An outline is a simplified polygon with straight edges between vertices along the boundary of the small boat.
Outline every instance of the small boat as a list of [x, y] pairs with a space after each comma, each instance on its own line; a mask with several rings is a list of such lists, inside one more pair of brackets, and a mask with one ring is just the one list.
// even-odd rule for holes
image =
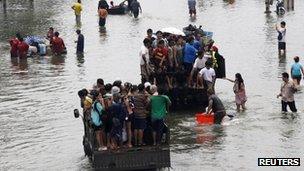
[[116, 6], [108, 9], [108, 14], [113, 15], [123, 15], [127, 13], [128, 9], [126, 5], [118, 5], [120, 6]]

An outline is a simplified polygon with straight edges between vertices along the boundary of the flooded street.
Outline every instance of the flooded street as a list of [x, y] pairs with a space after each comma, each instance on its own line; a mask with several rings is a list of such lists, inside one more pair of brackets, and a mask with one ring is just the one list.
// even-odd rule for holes
[[[0, 8], [0, 128], [0, 170], [90, 170], [91, 166], [88, 159], [84, 155], [82, 143], [83, 125], [81, 119], [74, 119], [73, 108], [80, 108], [77, 91], [85, 87], [90, 89], [97, 78], [102, 78], [107, 82], [112, 82], [117, 78], [136, 83], [140, 83], [139, 51], [147, 29], [151, 28], [155, 31], [162, 28], [172, 26], [181, 29], [189, 24], [202, 25], [204, 30], [214, 32], [215, 43], [226, 60], [227, 77], [234, 78], [234, 73], [241, 73], [245, 82], [248, 99], [246, 112], [238, 113], [232, 121], [225, 120], [222, 126], [196, 126], [193, 112], [187, 111], [170, 114], [171, 140], [171, 156], [172, 170], [187, 170], [191, 171], [210, 170], [304, 170], [303, 163], [301, 167], [257, 167], [257, 157], [294, 157], [303, 159], [304, 125], [304, 96], [303, 91], [296, 93], [295, 98], [298, 112], [294, 117], [281, 115], [281, 102], [276, 97], [280, 90], [282, 72], [289, 72], [294, 56], [298, 55], [303, 64], [304, 43], [303, 39], [304, 13], [304, 1], [295, 0], [295, 11], [287, 12], [283, 18], [279, 18], [274, 12], [268, 15], [264, 15], [265, 5], [264, 0], [198, 0], [197, 20], [189, 20], [187, 2], [183, 0], [140, 0], [143, 12], [137, 20], [128, 15], [120, 16], [107, 16], [106, 32], [99, 32], [97, 10], [98, 0], [83, 1], [82, 25], [81, 29], [85, 38], [85, 56], [77, 56], [75, 40], [77, 39], [75, 17], [70, 5], [75, 1], [45, 0], [36, 0], [32, 5], [29, 1], [9, 0], [6, 11]], [[24, 61], [10, 59], [8, 40], [18, 31], [27, 35], [45, 35], [50, 26], [59, 31], [66, 44], [68, 52], [65, 58], [49, 56], [29, 58]], [[224, 80], [218, 80], [216, 86], [217, 94], [224, 102], [228, 113], [235, 114], [233, 84]], [[277, 49], [277, 33], [274, 25], [284, 20], [287, 24], [287, 58], [279, 61]]]

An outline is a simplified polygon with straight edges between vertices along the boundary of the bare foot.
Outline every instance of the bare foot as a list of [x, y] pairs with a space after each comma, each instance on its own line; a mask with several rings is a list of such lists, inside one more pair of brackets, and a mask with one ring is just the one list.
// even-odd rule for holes
[[132, 144], [128, 144], [127, 146], [128, 148], [132, 148], [133, 147]]

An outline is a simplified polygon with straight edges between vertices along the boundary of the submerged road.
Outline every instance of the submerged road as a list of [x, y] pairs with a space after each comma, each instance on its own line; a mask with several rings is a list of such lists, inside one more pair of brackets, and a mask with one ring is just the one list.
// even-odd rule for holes
[[[214, 31], [214, 38], [221, 54], [226, 58], [227, 77], [233, 78], [235, 73], [240, 72], [244, 77], [248, 99], [246, 112], [236, 114], [235, 120], [224, 122], [223, 126], [195, 126], [193, 112], [187, 111], [172, 113], [169, 120], [172, 131], [172, 170], [258, 170], [257, 157], [303, 157], [304, 130], [303, 126], [304, 96], [302, 92], [295, 94], [296, 103], [299, 111], [293, 120], [289, 115], [283, 116], [280, 111], [280, 100], [276, 98], [281, 82], [281, 72], [289, 71], [295, 55], [303, 56], [304, 1], [297, 0], [295, 11], [286, 13], [284, 17], [277, 17], [274, 12], [268, 15], [264, 15], [265, 5], [263, 0], [198, 0], [197, 20], [189, 20], [186, 0], [141, 0], [143, 12], [137, 21], [130, 16], [108, 16], [105, 33], [99, 33], [97, 11], [97, 0], [83, 2], [82, 24], [81, 29], [85, 37], [85, 53], [83, 57], [77, 57], [75, 53], [76, 27], [74, 14], [70, 7], [74, 1], [46, 0], [34, 1], [33, 4], [21, 3], [17, 0], [9, 0], [6, 11], [0, 8], [0, 113], [0, 170], [90, 170], [91, 166], [82, 149], [82, 141], [83, 129], [81, 120], [73, 118], [73, 108], [80, 108], [77, 93], [79, 89], [92, 86], [99, 76], [109, 83], [120, 77], [124, 81], [139, 82], [139, 50], [147, 29], [151, 28], [155, 31], [164, 27], [172, 26], [181, 28], [189, 24], [202, 25], [205, 30]], [[64, 59], [50, 56], [30, 58], [26, 61], [19, 62], [10, 58], [7, 40], [18, 30], [25, 34], [44, 35], [51, 26], [60, 32], [67, 45], [68, 53]], [[287, 22], [287, 59], [279, 60], [277, 54], [277, 33], [274, 25], [283, 20]], [[231, 83], [218, 79], [216, 87], [219, 97], [223, 99], [229, 113], [235, 113], [234, 96]], [[263, 168], [263, 170], [304, 170], [304, 166], [291, 168]]]

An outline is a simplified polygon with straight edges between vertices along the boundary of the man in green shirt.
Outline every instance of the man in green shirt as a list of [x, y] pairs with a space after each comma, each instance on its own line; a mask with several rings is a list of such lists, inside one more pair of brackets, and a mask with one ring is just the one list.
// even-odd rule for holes
[[171, 104], [171, 102], [168, 96], [162, 94], [164, 93], [163, 89], [160, 89], [156, 92], [158, 92], [158, 95], [154, 95], [150, 97], [151, 111], [151, 116], [153, 132], [153, 145], [161, 144], [160, 143], [163, 131], [164, 125], [164, 119], [168, 111], [168, 109]]

